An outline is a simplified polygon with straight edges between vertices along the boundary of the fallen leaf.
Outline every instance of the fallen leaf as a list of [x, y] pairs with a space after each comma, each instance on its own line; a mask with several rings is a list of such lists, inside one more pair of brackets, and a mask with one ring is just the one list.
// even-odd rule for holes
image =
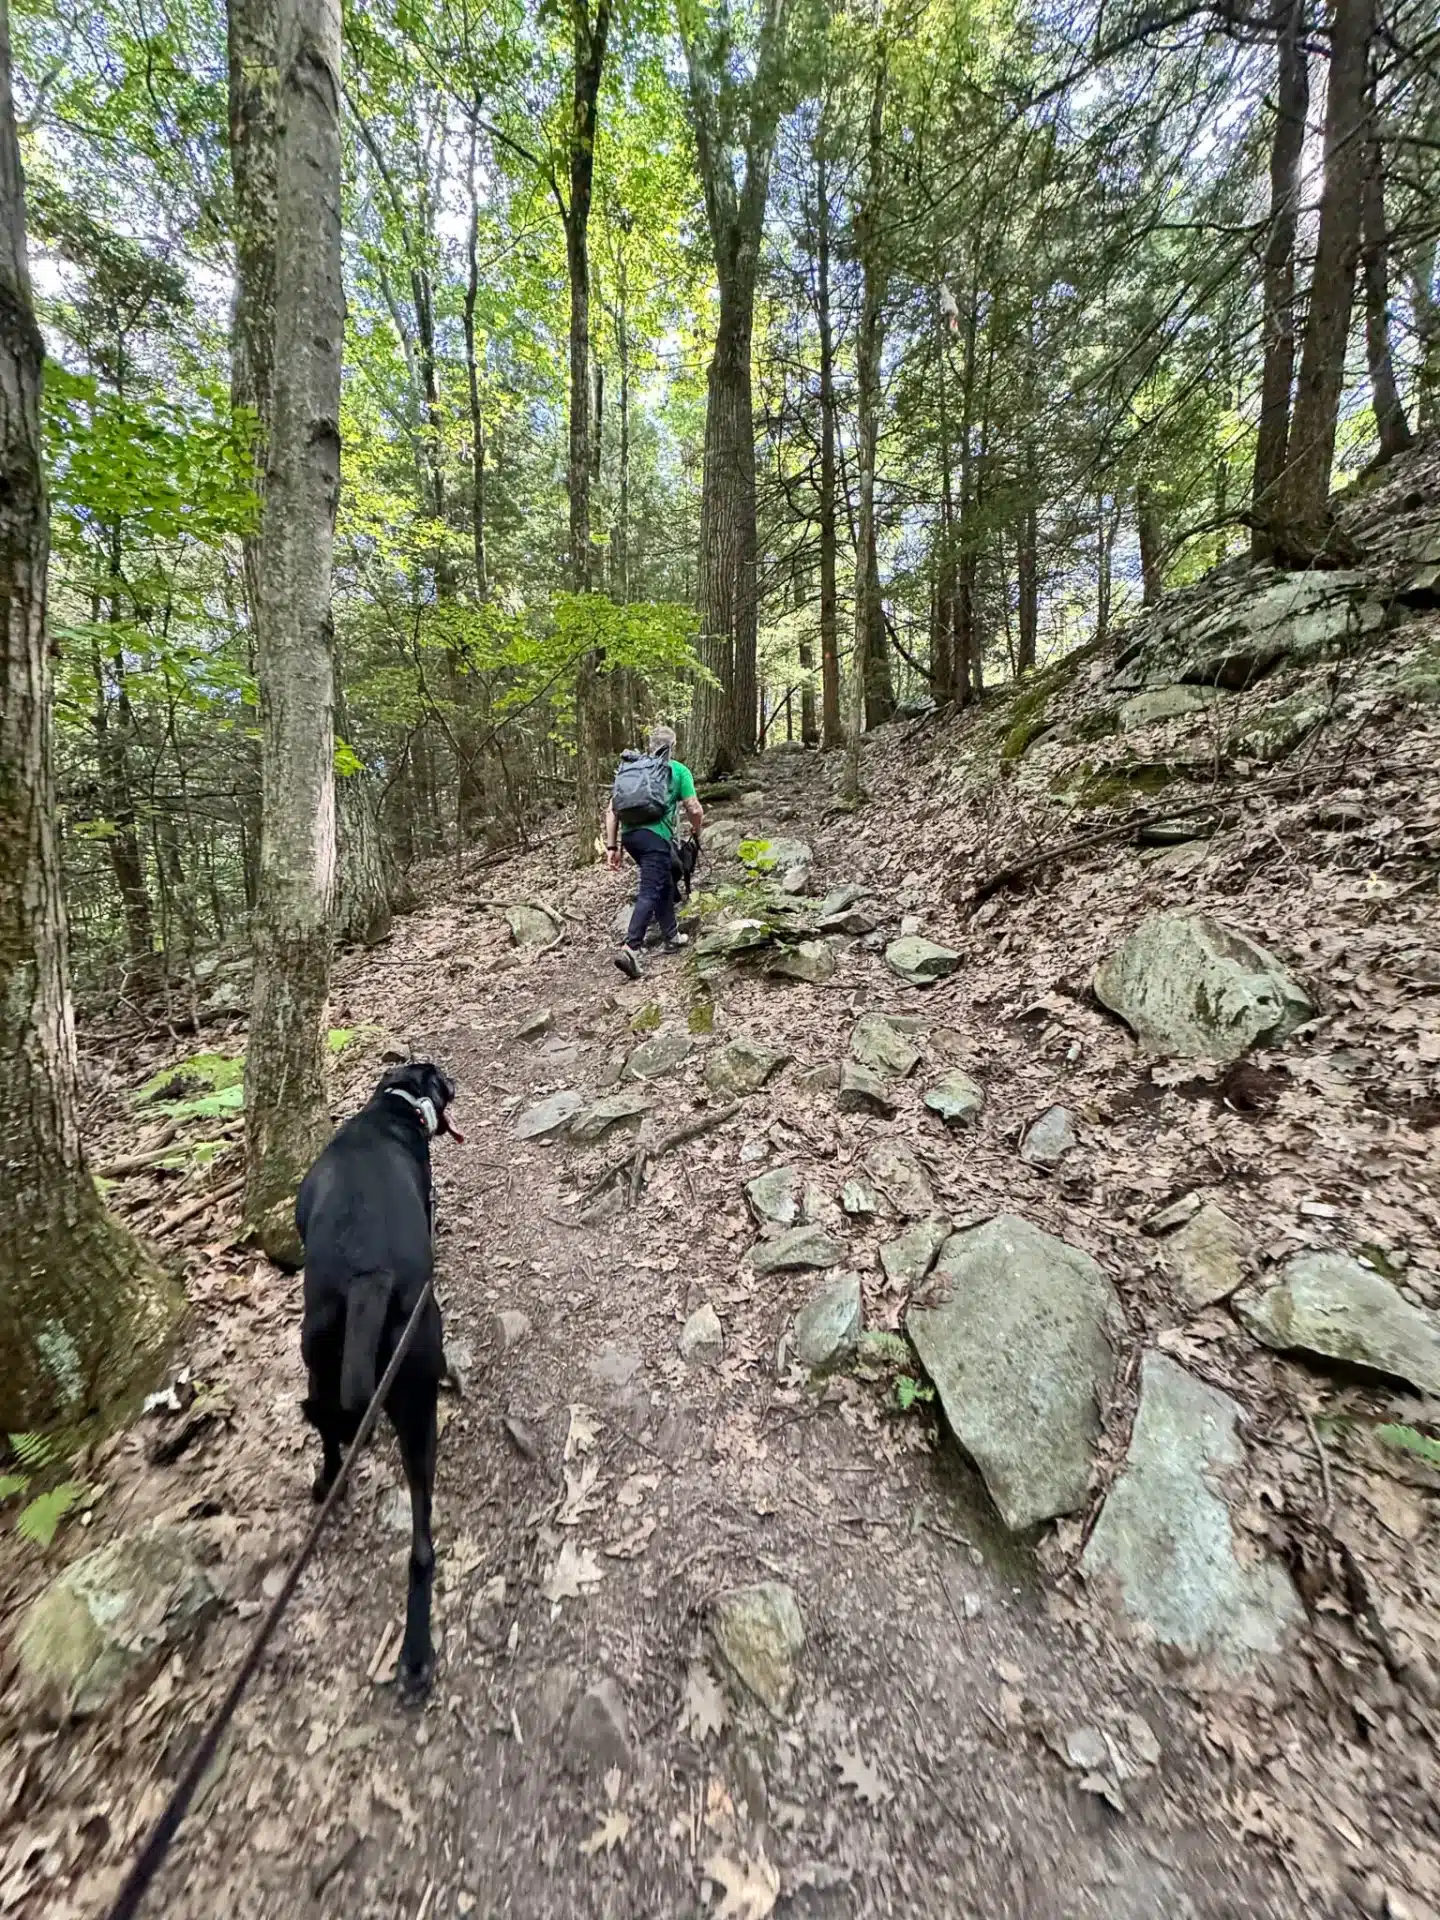
[[728, 1718], [728, 1706], [723, 1689], [702, 1661], [693, 1661], [689, 1667], [681, 1708], [681, 1728], [699, 1742], [723, 1730]]
[[640, 1521], [635, 1528], [615, 1542], [606, 1544], [603, 1550], [608, 1557], [633, 1559], [643, 1552], [658, 1524], [656, 1517], [651, 1515]]
[[562, 1600], [581, 1597], [583, 1589], [596, 1587], [603, 1576], [592, 1548], [577, 1549], [572, 1541], [566, 1540], [562, 1545], [556, 1562], [542, 1586], [544, 1596], [557, 1606]]
[[705, 1874], [723, 1890], [724, 1898], [716, 1912], [724, 1920], [765, 1920], [774, 1911], [780, 1888], [779, 1874], [762, 1853], [753, 1860], [743, 1853], [737, 1861], [717, 1851], [704, 1863]]
[[580, 1852], [587, 1857], [602, 1852], [610, 1853], [628, 1837], [631, 1825], [629, 1817], [619, 1810], [612, 1808], [603, 1818], [592, 1834], [580, 1843]]
[[579, 1403], [569, 1406], [569, 1425], [563, 1455], [564, 1461], [568, 1462], [578, 1455], [588, 1453], [596, 1444], [600, 1423], [593, 1409]]
[[598, 1459], [591, 1458], [582, 1460], [577, 1471], [568, 1467], [564, 1468], [565, 1497], [556, 1516], [556, 1523], [561, 1526], [573, 1526], [578, 1524], [584, 1516], [598, 1510], [597, 1494], [600, 1484]]
[[628, 1477], [619, 1489], [616, 1496], [617, 1504], [626, 1509], [632, 1509], [641, 1505], [647, 1493], [659, 1486], [660, 1476], [655, 1473], [635, 1473]]
[[891, 1790], [876, 1768], [856, 1750], [839, 1749], [836, 1758], [841, 1784], [854, 1788], [861, 1799], [871, 1806], [877, 1806], [890, 1796]]

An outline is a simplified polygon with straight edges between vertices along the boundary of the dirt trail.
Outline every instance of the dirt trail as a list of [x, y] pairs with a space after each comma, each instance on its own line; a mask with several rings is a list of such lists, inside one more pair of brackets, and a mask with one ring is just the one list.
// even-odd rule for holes
[[[779, 1158], [803, 1158], [828, 1191], [887, 1121], [849, 1119], [840, 1139], [776, 1086], [751, 1096], [740, 1119], [657, 1164], [638, 1210], [581, 1226], [576, 1191], [621, 1151], [614, 1138], [588, 1153], [513, 1140], [514, 1109], [559, 1087], [593, 1088], [633, 1037], [630, 1016], [652, 1003], [683, 1028], [697, 993], [689, 964], [656, 961], [639, 987], [618, 982], [603, 941], [619, 892], [599, 874], [549, 890], [544, 856], [488, 884], [509, 899], [549, 894], [573, 916], [567, 944], [496, 972], [493, 920], [456, 901], [410, 923], [392, 950], [344, 971], [342, 1020], [383, 1010], [388, 1029], [444, 1062], [460, 1081], [468, 1147], [437, 1155], [442, 1287], [450, 1348], [466, 1379], [442, 1434], [437, 1522], [439, 1677], [427, 1711], [407, 1715], [372, 1675], [403, 1593], [404, 1497], [389, 1442], [364, 1462], [349, 1510], [297, 1598], [280, 1647], [244, 1706], [226, 1762], [167, 1874], [157, 1913], [563, 1916], [770, 1912], [777, 1873], [785, 1914], [1216, 1915], [1295, 1912], [1294, 1883], [1223, 1816], [1229, 1764], [1199, 1742], [1195, 1713], [1138, 1654], [1118, 1656], [999, 1531], [974, 1483], [924, 1418], [886, 1413], [875, 1387], [843, 1377], [818, 1396], [775, 1373], [776, 1342], [815, 1276], [744, 1277], [744, 1180]], [[721, 1677], [704, 1625], [714, 1595], [762, 1579], [792, 1587], [807, 1630], [794, 1713], [779, 1721]], [[717, 1038], [744, 1029], [811, 1060], [844, 1054], [853, 986], [730, 988], [718, 988]], [[275, 1356], [267, 1403], [242, 1415], [279, 1438], [271, 1503], [276, 1565], [300, 1531], [313, 1464], [298, 1419], [293, 1302], [265, 1323]], [[1119, 1814], [1055, 1750], [1107, 1736], [1134, 1767]], [[788, 832], [807, 824], [806, 768], [779, 757], [766, 771], [767, 815]], [[719, 1365], [687, 1367], [676, 1346], [687, 1310], [713, 1302], [726, 1334]], [[700, 1055], [654, 1086], [657, 1132], [692, 1114]], [[967, 1214], [963, 1169], [933, 1135], [928, 1154], [955, 1217]], [[919, 999], [866, 958], [867, 1005], [912, 1008]], [[248, 1627], [235, 1619], [210, 1638], [206, 1664], [223, 1671]], [[539, 1007], [554, 1009], [553, 1028], [524, 1044], [507, 1037]], [[580, 1705], [587, 1688], [614, 1682], [607, 1712]], [[869, 1318], [893, 1323], [898, 1302], [875, 1295]]]

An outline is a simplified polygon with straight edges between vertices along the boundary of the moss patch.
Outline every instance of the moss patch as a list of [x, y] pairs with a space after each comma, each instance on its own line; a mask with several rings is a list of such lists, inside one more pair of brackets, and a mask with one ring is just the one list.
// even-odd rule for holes
[[1137, 762], [1091, 768], [1087, 766], [1058, 782], [1055, 791], [1072, 793], [1075, 806], [1089, 810], [1122, 803], [1135, 798], [1158, 794], [1174, 782], [1185, 778], [1185, 770], [1165, 762]]
[[662, 1009], [658, 1003], [648, 1003], [630, 1017], [629, 1025], [631, 1032], [644, 1033], [657, 1030], [662, 1022]]
[[707, 999], [697, 1001], [690, 1009], [687, 1019], [688, 1030], [694, 1034], [710, 1034], [714, 1032], [715, 1011], [713, 1002]]

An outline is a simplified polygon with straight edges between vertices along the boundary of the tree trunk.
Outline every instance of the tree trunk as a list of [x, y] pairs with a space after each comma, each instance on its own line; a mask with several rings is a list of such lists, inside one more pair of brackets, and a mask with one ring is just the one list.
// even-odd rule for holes
[[336, 802], [338, 837], [338, 863], [334, 933], [337, 945], [375, 945], [386, 937], [392, 925], [392, 890], [379, 823], [378, 798], [373, 776], [364, 771], [349, 774], [337, 783]]
[[1163, 529], [1158, 503], [1148, 481], [1143, 480], [1138, 483], [1136, 500], [1137, 530], [1142, 572], [1142, 603], [1148, 607], [1157, 604], [1164, 592], [1165, 546]]
[[1017, 616], [1018, 638], [1016, 661], [1017, 671], [1022, 674], [1033, 670], [1036, 664], [1038, 631], [1038, 514], [1033, 495], [1023, 508], [1017, 533]]
[[256, 975], [246, 1074], [247, 1175], [246, 1214], [251, 1231], [271, 1257], [290, 1264], [300, 1257], [292, 1207], [299, 1181], [329, 1134], [324, 1045], [335, 871], [333, 626], [330, 601], [333, 537], [340, 476], [339, 416], [344, 307], [341, 272], [339, 87], [341, 32], [339, 0], [280, 0], [274, 389], [263, 521], [259, 642], [264, 800], [261, 887], [256, 933]]
[[831, 218], [823, 124], [817, 150], [817, 310], [819, 338], [819, 396], [821, 415], [821, 458], [819, 520], [821, 683], [821, 747], [829, 751], [841, 746], [844, 737], [841, 710], [836, 559], [836, 409], [830, 279]]
[[1105, 494], [1097, 497], [1097, 588], [1096, 641], [1102, 645], [1108, 636], [1112, 599], [1112, 569], [1113, 551], [1118, 515], [1107, 508]]
[[467, 178], [470, 203], [470, 216], [467, 235], [467, 279], [463, 307], [463, 319], [471, 441], [471, 516], [476, 598], [483, 604], [487, 600], [489, 588], [486, 543], [486, 443], [482, 405], [476, 321], [479, 286], [478, 247], [479, 203], [475, 181], [477, 125], [471, 123]]
[[851, 727], [842, 797], [857, 805], [862, 797], [860, 770], [860, 734], [868, 690], [866, 683], [875, 606], [879, 601], [875, 530], [875, 467], [878, 432], [884, 281], [878, 255], [876, 230], [881, 190], [882, 133], [886, 71], [884, 43], [878, 44], [870, 110], [867, 181], [855, 221], [855, 248], [862, 274], [862, 296], [856, 344], [857, 401], [856, 458], [859, 501], [856, 553], [854, 655]]
[[[91, 662], [95, 691], [92, 725], [95, 738], [100, 799], [108, 825], [107, 850], [124, 920], [128, 961], [136, 982], [143, 987], [152, 983], [156, 961], [150, 899], [125, 739], [132, 726], [125, 684], [125, 665], [118, 638], [108, 668], [97, 635], [92, 637]], [[111, 620], [119, 619], [119, 609], [112, 603]], [[116, 697], [114, 714], [111, 710], [112, 689]]]
[[955, 510], [948, 400], [948, 351], [942, 335], [937, 354], [937, 417], [941, 470], [940, 529], [932, 598], [931, 683], [933, 695], [938, 707], [956, 701], [959, 691], [956, 652]]
[[1406, 276], [1410, 288], [1419, 361], [1417, 373], [1417, 420], [1422, 432], [1440, 424], [1440, 300], [1437, 296], [1436, 281], [1437, 244], [1433, 237], [1414, 252], [1407, 263]]
[[1316, 253], [1284, 480], [1278, 491], [1275, 532], [1280, 557], [1307, 563], [1325, 545], [1330, 482], [1362, 226], [1369, 57], [1374, 0], [1334, 0], [1325, 131], [1325, 168]]
[[[866, 587], [865, 709], [867, 729], [882, 725], [894, 718], [895, 698], [879, 572], [877, 515], [874, 504], [874, 476], [871, 472], [871, 508], [867, 533], [868, 547], [864, 576]], [[875, 404], [878, 416], [879, 395], [877, 390]]]
[[[227, 52], [229, 99], [229, 148], [233, 189], [233, 225], [236, 271], [230, 338], [232, 408], [251, 415], [252, 482], [258, 501], [263, 492], [272, 401], [274, 334], [277, 73], [276, 68], [276, 0], [227, 0]], [[247, 907], [253, 911], [258, 890], [261, 831], [261, 785], [258, 713], [247, 707], [239, 800], [245, 844], [252, 852], [245, 871]], [[259, 513], [241, 543], [250, 671], [254, 673], [260, 575]]]
[[106, 1212], [85, 1164], [80, 1139], [75, 1041], [67, 978], [65, 917], [56, 838], [51, 735], [52, 681], [46, 631], [47, 507], [39, 430], [44, 347], [33, 313], [25, 244], [24, 193], [11, 90], [8, 5], [0, 0], [0, 337], [0, 660], [0, 1012], [0, 1137], [5, 1142], [0, 1207], [0, 1430], [31, 1431], [77, 1420], [147, 1384], [179, 1311], [181, 1296]]
[[1285, 0], [1277, 57], [1277, 102], [1270, 161], [1270, 217], [1264, 256], [1263, 328], [1264, 351], [1260, 411], [1252, 486], [1252, 508], [1256, 521], [1251, 534], [1251, 556], [1256, 563], [1270, 559], [1274, 548], [1268, 524], [1286, 465], [1296, 340], [1295, 279], [1295, 243], [1302, 190], [1301, 166], [1309, 98], [1308, 57], [1305, 41], [1307, 0]]
[[1371, 383], [1373, 408], [1382, 463], [1411, 448], [1414, 443], [1399, 392], [1393, 363], [1387, 250], [1388, 238], [1385, 203], [1385, 171], [1373, 82], [1368, 103], [1369, 119], [1362, 217], [1362, 267], [1365, 296], [1367, 360]]

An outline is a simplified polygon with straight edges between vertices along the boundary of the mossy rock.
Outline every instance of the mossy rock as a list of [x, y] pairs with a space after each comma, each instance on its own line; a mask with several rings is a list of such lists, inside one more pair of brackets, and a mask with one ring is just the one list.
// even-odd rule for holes
[[687, 1024], [689, 1033], [707, 1035], [714, 1032], [715, 1010], [713, 1002], [708, 999], [702, 999], [693, 1004], [687, 1016]]
[[244, 1057], [202, 1052], [155, 1073], [135, 1097], [138, 1104], [147, 1105], [175, 1119], [214, 1118], [244, 1110]]
[[1173, 783], [1186, 777], [1186, 769], [1167, 762], [1136, 761], [1092, 768], [1086, 766], [1056, 782], [1053, 790], [1062, 794], [1069, 793], [1077, 807], [1089, 810], [1118, 804], [1138, 797], [1158, 794]]
[[632, 1032], [643, 1033], [656, 1031], [661, 1025], [663, 1016], [662, 1009], [658, 1003], [651, 1002], [639, 1009], [629, 1020], [629, 1027]]
[[1019, 760], [1035, 741], [1048, 735], [1054, 730], [1052, 723], [1047, 723], [1042, 714], [1016, 721], [1007, 733], [1001, 747], [1001, 761], [1009, 763]]
[[1066, 738], [1077, 743], [1090, 743], [1115, 735], [1119, 730], [1119, 714], [1117, 708], [1107, 707], [1083, 716], [1071, 723]]

